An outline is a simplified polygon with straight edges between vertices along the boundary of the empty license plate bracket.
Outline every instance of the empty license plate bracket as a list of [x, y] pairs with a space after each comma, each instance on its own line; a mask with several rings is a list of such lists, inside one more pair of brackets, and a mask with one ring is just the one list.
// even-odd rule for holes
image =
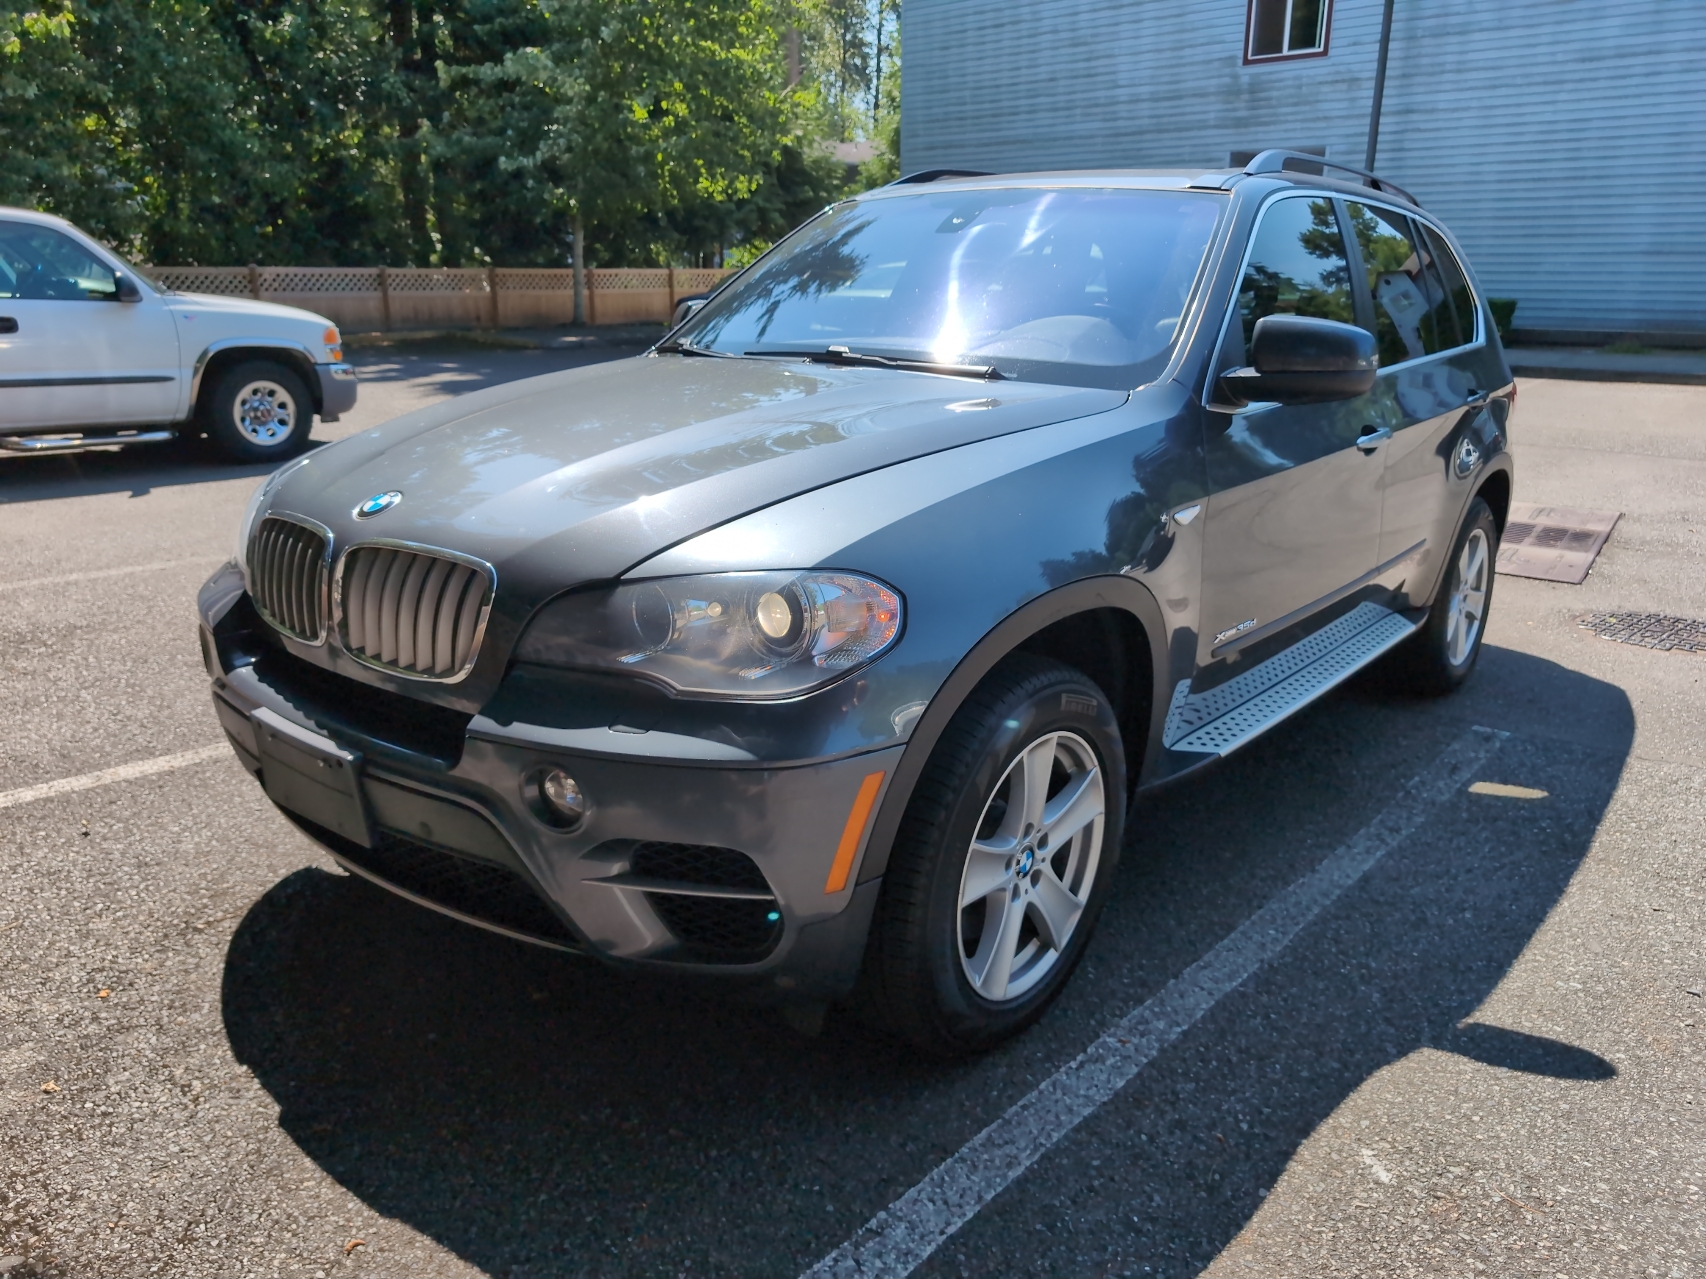
[[250, 713], [259, 752], [263, 785], [270, 798], [281, 807], [362, 846], [371, 847], [369, 821], [359, 779], [361, 756], [339, 746], [330, 738], [290, 722], [263, 706]]

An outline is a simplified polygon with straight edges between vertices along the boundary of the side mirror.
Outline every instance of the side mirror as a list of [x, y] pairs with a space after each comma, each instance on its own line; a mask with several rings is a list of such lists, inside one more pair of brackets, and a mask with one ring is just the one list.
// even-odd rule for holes
[[116, 291], [115, 296], [117, 301], [127, 303], [140, 302], [144, 296], [133, 278], [124, 272], [116, 272], [114, 278]]
[[1372, 389], [1379, 367], [1374, 336], [1358, 326], [1325, 319], [1275, 314], [1258, 320], [1250, 346], [1251, 366], [1230, 371], [1219, 378], [1220, 392], [1236, 405], [1258, 402], [1301, 404], [1329, 402], [1355, 398]]
[[705, 296], [682, 298], [677, 304], [674, 311], [671, 323], [672, 328], [682, 324], [704, 305], [707, 299]]

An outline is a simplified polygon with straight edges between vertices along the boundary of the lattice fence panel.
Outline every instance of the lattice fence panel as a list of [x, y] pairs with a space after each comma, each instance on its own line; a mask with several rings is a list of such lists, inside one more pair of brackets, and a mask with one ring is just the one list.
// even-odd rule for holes
[[735, 273], [733, 269], [711, 268], [678, 268], [675, 272], [675, 288], [678, 293], [692, 294], [710, 290]]
[[609, 293], [654, 290], [667, 290], [669, 286], [669, 272], [667, 268], [592, 268], [587, 271], [590, 287], [597, 291]]
[[479, 268], [437, 269], [404, 268], [390, 270], [388, 274], [388, 287], [391, 294], [412, 293], [485, 293], [489, 290], [486, 272]]
[[574, 273], [572, 268], [500, 268], [495, 271], [500, 294], [507, 291], [572, 291], [574, 286]]
[[379, 268], [299, 268], [269, 267], [260, 269], [260, 285], [263, 294], [313, 295], [328, 294], [376, 293], [379, 289]]
[[250, 280], [247, 267], [153, 267], [148, 269], [148, 274], [167, 288], [179, 291], [224, 296], [248, 296], [250, 292]]

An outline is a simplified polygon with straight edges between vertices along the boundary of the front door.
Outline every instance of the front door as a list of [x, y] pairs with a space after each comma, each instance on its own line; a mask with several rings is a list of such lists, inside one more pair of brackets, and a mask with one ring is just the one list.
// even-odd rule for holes
[[[1205, 447], [1211, 496], [1207, 501], [1199, 667], [1211, 666], [1257, 645], [1263, 654], [1322, 624], [1324, 611], [1369, 575], [1377, 563], [1381, 522], [1381, 484], [1384, 444], [1375, 436], [1373, 396], [1317, 405], [1259, 405], [1236, 411], [1215, 409], [1210, 387]], [[1346, 242], [1335, 200], [1299, 195], [1278, 199], [1262, 210], [1230, 323], [1215, 365], [1216, 374], [1246, 364], [1245, 351], [1257, 321], [1268, 314], [1292, 314], [1355, 323], [1358, 319]]]
[[162, 299], [146, 289], [140, 302], [118, 302], [114, 269], [72, 237], [50, 226], [0, 219], [0, 351], [0, 429], [165, 424], [176, 418], [181, 396], [176, 325]]

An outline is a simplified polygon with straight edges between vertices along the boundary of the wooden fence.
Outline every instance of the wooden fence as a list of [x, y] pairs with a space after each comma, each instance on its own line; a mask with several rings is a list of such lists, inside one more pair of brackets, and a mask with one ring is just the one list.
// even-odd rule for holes
[[[154, 267], [149, 273], [167, 287], [185, 292], [248, 297], [300, 307], [325, 316], [346, 332], [549, 326], [571, 323], [574, 315], [573, 270], [566, 268], [466, 268], [462, 269], [297, 267]], [[669, 321], [678, 299], [711, 289], [734, 272], [713, 268], [591, 268], [586, 271], [587, 319], [595, 325]]]

